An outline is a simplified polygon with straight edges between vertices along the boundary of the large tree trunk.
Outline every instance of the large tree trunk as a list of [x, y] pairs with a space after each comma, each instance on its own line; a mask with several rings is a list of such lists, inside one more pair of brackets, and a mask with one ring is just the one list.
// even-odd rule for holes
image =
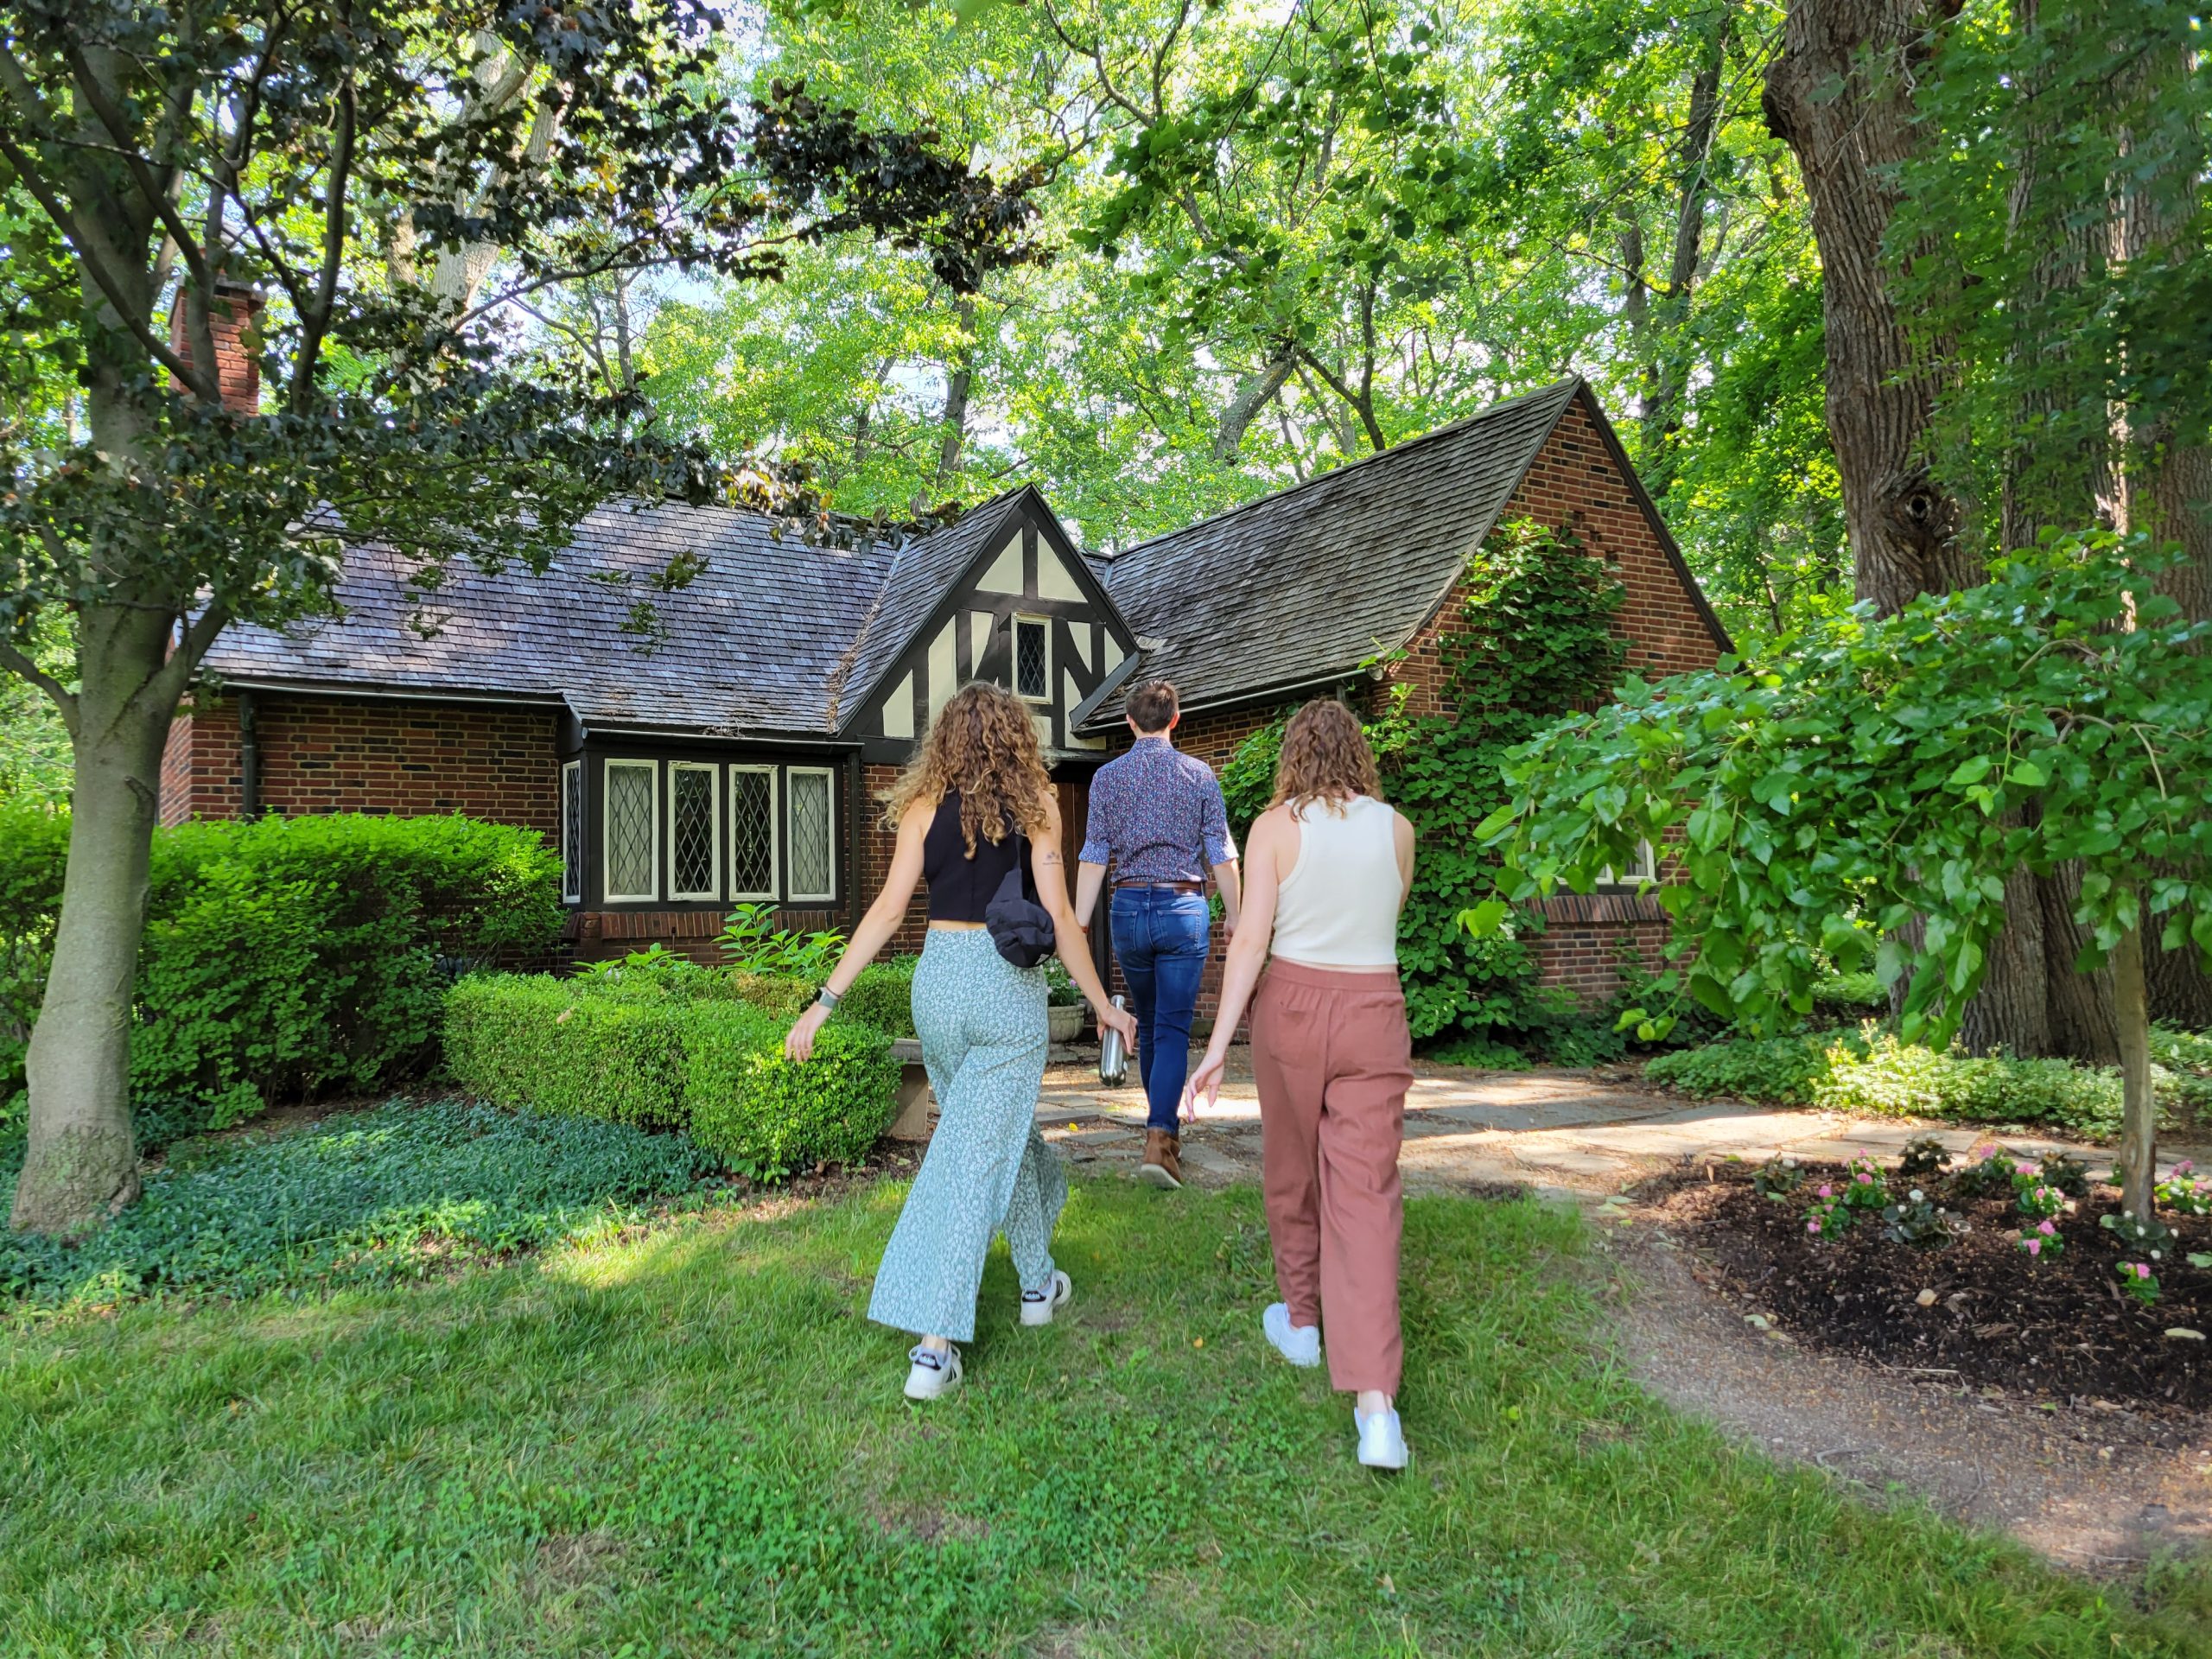
[[[2024, 387], [2004, 453], [1999, 545], [2005, 552], [2034, 547], [2044, 533], [2092, 528], [2109, 508], [2113, 479], [2106, 423], [2079, 415], [2075, 393], [2101, 378], [2101, 365], [2069, 360], [2087, 348], [2072, 331], [2054, 324], [2052, 310], [2088, 278], [2104, 227], [2090, 214], [2074, 221], [2052, 211], [2054, 186], [2043, 150], [2050, 140], [2049, 122], [2030, 114], [2008, 202], [2009, 235], [2034, 255], [2029, 281], [2010, 298], [2013, 363]], [[2119, 1063], [2110, 969], [2082, 976], [2074, 967], [2089, 937], [2074, 918], [2082, 873], [2071, 866], [2042, 877], [2018, 869], [2006, 880], [2006, 949], [1992, 950], [1984, 981], [1963, 1029], [1965, 1039], [1978, 1053], [2003, 1049], [2024, 1057], [2061, 1056], [2103, 1065]], [[2014, 88], [2022, 107], [2031, 111], [2051, 103], [2048, 72]], [[2033, 35], [2041, 24], [2039, 0], [2016, 0], [2016, 17], [2022, 32]]]
[[[2184, 441], [2164, 410], [2134, 408], [2121, 411], [2120, 528], [2180, 544], [2184, 562], [2162, 575], [2158, 584], [2193, 621], [2212, 620], [2212, 447]], [[2113, 252], [2129, 266], [2183, 261], [2193, 256], [2187, 237], [2189, 207], [2206, 161], [2204, 135], [2197, 131], [2194, 143], [2153, 154], [2159, 164], [2147, 174], [2130, 167], [2120, 174]], [[2154, 932], [2143, 949], [2149, 1017], [2196, 1029], [2212, 1027], [2212, 982], [2192, 948], [2161, 950]], [[2178, 49], [2145, 54], [2121, 89], [2124, 102], [2147, 108], [2168, 96], [2189, 68]]]
[[1719, 126], [1722, 80], [1733, 22], [1727, 7], [1714, 8], [1691, 80], [1687, 124], [1681, 140], [1675, 232], [1652, 347], [1645, 363], [1639, 470], [1655, 494], [1663, 495], [1676, 471], [1669, 441], [1681, 429], [1688, 384], [1688, 360], [1681, 341], [1702, 267], [1712, 156]]
[[1255, 372], [1245, 378], [1221, 418], [1212, 449], [1214, 460], [1225, 463], [1235, 461], [1250, 423], [1287, 382], [1295, 363], [1295, 352], [1287, 346], [1275, 347], [1268, 359]]
[[1958, 540], [1959, 504], [1930, 474], [1925, 444], [1943, 368], [1918, 353], [1904, 331], [1890, 293], [1883, 241], [1902, 197], [1896, 172], [1925, 140], [1911, 105], [1909, 72], [1925, 65], [1960, 0], [1795, 0], [1785, 20], [1783, 53], [1767, 72], [1762, 105], [1770, 129], [1794, 149], [1806, 184], [1823, 270], [1827, 415], [1843, 495], [1858, 597], [1893, 613], [1922, 592], [1950, 590], [1981, 579], [1980, 567]]
[[68, 862], [52, 963], [27, 1063], [30, 1108], [28, 1147], [10, 1218], [15, 1228], [70, 1236], [98, 1225], [137, 1196], [139, 1183], [127, 1086], [133, 987], [144, 917], [161, 760], [175, 696], [158, 690], [167, 645], [168, 620], [156, 611], [106, 606], [87, 608], [79, 616], [80, 687], [73, 731], [75, 765]]

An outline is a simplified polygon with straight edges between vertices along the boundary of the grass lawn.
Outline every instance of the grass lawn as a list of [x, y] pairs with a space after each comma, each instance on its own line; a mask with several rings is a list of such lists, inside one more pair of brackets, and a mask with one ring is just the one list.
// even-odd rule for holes
[[1119, 1181], [1077, 1184], [1059, 1238], [1077, 1296], [1059, 1325], [1022, 1332], [1003, 1253], [993, 1258], [966, 1388], [931, 1408], [902, 1401], [903, 1342], [862, 1319], [868, 1279], [904, 1189], [883, 1184], [838, 1200], [702, 1215], [421, 1285], [189, 1308], [152, 1301], [12, 1330], [0, 1350], [0, 1433], [10, 1491], [0, 1515], [0, 1651], [9, 1655], [2180, 1655], [2208, 1651], [2212, 1591], [2200, 1568], [2100, 1588], [2056, 1575], [2010, 1544], [1964, 1533], [1913, 1508], [1878, 1514], [1815, 1476], [1782, 1472], [1651, 1402], [1604, 1357], [1595, 1309], [1610, 1281], [1572, 1215], [1529, 1204], [1418, 1201], [1408, 1212], [1407, 1421], [1416, 1461], [1405, 1478], [1371, 1476], [1352, 1463], [1348, 1406], [1267, 1350], [1256, 1325], [1272, 1282], [1256, 1193], [1160, 1195]]

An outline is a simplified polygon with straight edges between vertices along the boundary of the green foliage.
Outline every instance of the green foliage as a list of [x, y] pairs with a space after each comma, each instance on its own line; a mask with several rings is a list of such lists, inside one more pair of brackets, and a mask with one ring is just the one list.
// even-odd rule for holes
[[[2119, 1071], [2054, 1059], [2021, 1059], [1929, 1049], [1869, 1028], [1862, 1032], [1799, 1033], [1774, 1038], [1736, 1038], [1658, 1056], [1645, 1065], [1645, 1078], [1698, 1097], [1726, 1097], [1786, 1105], [1807, 1105], [1852, 1116], [1930, 1118], [1999, 1125], [2040, 1125], [2105, 1141], [2118, 1135], [2121, 1114], [2121, 1084]], [[2153, 1073], [2154, 1093], [2169, 1111], [2183, 1098], [2177, 1080], [2161, 1068]]]
[[[470, 963], [549, 949], [560, 928], [557, 860], [536, 832], [457, 817], [396, 818], [336, 815], [246, 823], [194, 823], [156, 832], [137, 989], [130, 1071], [133, 1101], [160, 1109], [168, 1132], [226, 1126], [278, 1099], [384, 1087], [416, 1074], [434, 1058], [443, 997], [453, 972]], [[0, 1091], [20, 1087], [22, 1045], [42, 991], [67, 856], [67, 815], [21, 806], [0, 810]]]
[[1919, 598], [1896, 616], [1876, 618], [1863, 609], [1797, 637], [1762, 671], [1736, 665], [1624, 690], [1622, 701], [1567, 721], [1516, 751], [1510, 765], [1513, 801], [1481, 827], [1481, 838], [1503, 857], [1498, 902], [1465, 913], [1469, 925], [1495, 931], [1504, 904], [1592, 886], [1600, 869], [1680, 833], [1684, 880], [1662, 888], [1679, 954], [1695, 949], [1670, 989], [1752, 1029], [1769, 1031], [1808, 1011], [1823, 953], [1843, 973], [1872, 966], [1885, 986], [1905, 982], [1900, 1034], [1946, 1044], [1982, 976], [1986, 940], [2003, 922], [2004, 877], [2022, 864], [2041, 874], [2079, 860], [2089, 968], [2139, 925], [2166, 949], [2188, 942], [2212, 961], [2212, 818], [2179, 780], [2212, 774], [2212, 653], [2196, 649], [2212, 627], [2188, 624], [2145, 581], [2164, 563], [2141, 543], [2093, 535], [2000, 563], [1980, 587]]
[[814, 1001], [819, 986], [806, 978], [734, 969], [726, 976], [733, 995], [788, 1022], [794, 1020]]
[[1885, 1014], [1889, 1005], [1888, 995], [1877, 975], [1869, 971], [1829, 975], [1815, 981], [1809, 991], [1813, 1014], [1835, 1020], [1859, 1020], [1869, 1015]]
[[874, 963], [862, 971], [842, 999], [833, 1021], [849, 1020], [870, 1025], [896, 1038], [912, 1039], [915, 1035], [912, 1010], [912, 981], [920, 958], [916, 956], [899, 956]]
[[[0, 1234], [0, 1294], [30, 1309], [52, 1310], [157, 1294], [241, 1296], [412, 1280], [449, 1270], [457, 1258], [493, 1258], [599, 1234], [636, 1220], [646, 1205], [696, 1191], [714, 1170], [714, 1160], [683, 1138], [450, 1102], [421, 1105], [397, 1101], [375, 1109], [336, 1115], [296, 1131], [184, 1142], [145, 1178], [144, 1199], [78, 1246], [18, 1233]], [[13, 1195], [14, 1162], [0, 1179], [0, 1205]]]
[[2212, 237], [2212, 64], [2206, 60], [2202, 11], [2174, 0], [2047, 0], [2029, 11], [1999, 0], [1973, 0], [1938, 36], [1935, 60], [1915, 81], [1916, 115], [1929, 136], [1900, 175], [1904, 197], [1888, 238], [1903, 321], [1942, 367], [1931, 457], [1967, 508], [1961, 537], [1980, 550], [2003, 551], [2005, 529], [2086, 523], [2116, 472], [2141, 487], [2180, 450], [2212, 438], [2212, 378], [2205, 374], [2204, 317], [2212, 315], [2212, 274], [2203, 253]]
[[747, 1006], [697, 1003], [686, 1009], [677, 1023], [683, 1046], [683, 1096], [691, 1138], [719, 1155], [731, 1169], [758, 1180], [774, 1181], [824, 1162], [855, 1165], [880, 1139], [893, 1116], [900, 1068], [883, 1033], [870, 1026], [832, 1020], [817, 1035], [813, 1056], [803, 1065], [791, 1063], [782, 1053], [786, 1024]]
[[1970, 1056], [1956, 1051], [1939, 1052], [1879, 1034], [1862, 1057], [1839, 1051], [1830, 1053], [1827, 1072], [1812, 1084], [1811, 1102], [1822, 1109], [1859, 1116], [1939, 1117], [1991, 1124], [2050, 1126], [2099, 1141], [2116, 1136], [2121, 1120], [2121, 1084], [2116, 1071], [2081, 1066], [2064, 1060]]
[[791, 982], [702, 974], [657, 976], [613, 982], [534, 976], [474, 975], [453, 986], [445, 1012], [447, 1066], [462, 1090], [502, 1106], [684, 1132], [741, 1173], [769, 1181], [823, 1161], [854, 1163], [879, 1138], [894, 1112], [899, 1071], [886, 1033], [861, 1020], [835, 1020], [819, 1035], [814, 1059], [795, 1066], [781, 1054], [790, 1017], [740, 998], [765, 988], [780, 996]]
[[[1527, 935], [1541, 928], [1533, 913], [1516, 917], [1486, 938], [1468, 937], [1455, 918], [1497, 881], [1496, 859], [1473, 836], [1474, 827], [1506, 799], [1500, 772], [1507, 753], [1575, 707], [1607, 696], [1624, 652], [1609, 627], [1623, 598], [1620, 584], [1571, 537], [1525, 519], [1500, 525], [1467, 565], [1456, 611], [1446, 619], [1440, 649], [1442, 714], [1412, 714], [1402, 693], [1366, 728], [1382, 768], [1385, 796], [1414, 824], [1419, 846], [1414, 881], [1399, 925], [1399, 963], [1416, 1041], [1457, 1036], [1564, 1046], [1570, 1064], [1586, 1064], [1618, 1048], [1575, 1014], [1570, 1001], [1541, 989]], [[1240, 836], [1270, 800], [1283, 723], [1276, 721], [1249, 737], [1221, 772], [1224, 798]]]
[[1838, 1042], [1855, 1040], [1833, 1033], [1796, 1033], [1766, 1039], [1736, 1038], [1659, 1055], [1645, 1065], [1645, 1078], [1700, 1098], [1720, 1096], [1787, 1105], [1810, 1104], [1815, 1087], [1829, 1071], [1828, 1049]]
[[812, 981], [818, 985], [834, 966], [845, 944], [844, 935], [833, 930], [804, 933], [773, 926], [778, 907], [772, 901], [740, 904], [728, 916], [725, 928], [716, 940], [728, 968], [749, 973], [787, 976]]

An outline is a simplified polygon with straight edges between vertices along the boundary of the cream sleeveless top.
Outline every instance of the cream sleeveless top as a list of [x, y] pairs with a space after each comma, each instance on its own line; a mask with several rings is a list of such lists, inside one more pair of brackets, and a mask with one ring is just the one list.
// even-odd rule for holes
[[1395, 845], [1395, 811], [1383, 802], [1362, 795], [1342, 803], [1342, 817], [1318, 800], [1293, 814], [1300, 833], [1299, 857], [1278, 891], [1271, 953], [1291, 961], [1322, 967], [1376, 969], [1396, 966], [1396, 927], [1404, 893]]

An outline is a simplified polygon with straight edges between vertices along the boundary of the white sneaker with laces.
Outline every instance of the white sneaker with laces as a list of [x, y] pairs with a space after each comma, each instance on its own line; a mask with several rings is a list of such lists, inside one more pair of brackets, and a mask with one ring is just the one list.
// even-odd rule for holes
[[1270, 1304], [1263, 1312], [1263, 1332], [1270, 1342], [1291, 1364], [1306, 1368], [1319, 1366], [1321, 1359], [1320, 1332], [1317, 1326], [1293, 1326], [1286, 1303]]
[[1026, 1326], [1042, 1326], [1051, 1324], [1058, 1309], [1066, 1305], [1071, 1298], [1071, 1279], [1065, 1271], [1055, 1270], [1048, 1290], [1025, 1291], [1021, 1294], [1020, 1311], [1020, 1323]]
[[910, 1351], [911, 1370], [904, 1388], [905, 1395], [911, 1400], [922, 1401], [938, 1398], [957, 1387], [962, 1379], [962, 1364], [957, 1348], [937, 1350], [918, 1344]]
[[1358, 1443], [1357, 1456], [1360, 1465], [1372, 1468], [1396, 1471], [1406, 1468], [1410, 1459], [1398, 1413], [1389, 1408], [1362, 1418], [1355, 1408], [1355, 1420]]

